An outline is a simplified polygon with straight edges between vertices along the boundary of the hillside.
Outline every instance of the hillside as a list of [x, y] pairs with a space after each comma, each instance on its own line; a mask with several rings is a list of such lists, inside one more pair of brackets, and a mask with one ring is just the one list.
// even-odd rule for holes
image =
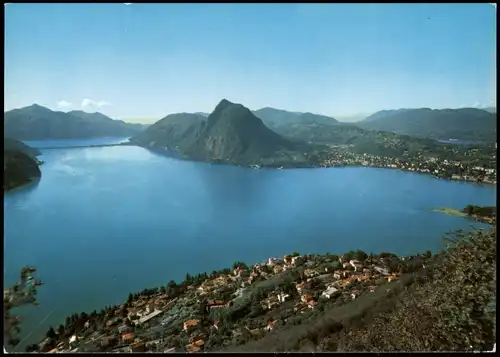
[[[187, 274], [183, 282], [171, 281], [164, 285], [129, 294], [127, 301], [119, 305], [105, 307], [100, 311], [75, 313], [57, 328], [50, 328], [42, 344], [29, 346], [28, 351], [91, 352], [359, 352], [483, 351], [492, 349], [495, 339], [496, 313], [496, 229], [494, 225], [490, 230], [456, 231], [448, 236], [446, 249], [434, 255], [430, 252], [401, 257], [391, 253], [368, 254], [359, 250], [339, 255], [326, 253], [302, 255], [298, 252], [249, 266], [242, 262], [234, 262], [232, 268], [194, 275]], [[71, 342], [73, 334], [78, 336], [77, 342]]]
[[374, 114], [362, 121], [356, 124], [360, 127], [365, 129], [391, 132], [426, 138], [439, 139], [454, 139], [476, 141], [483, 141], [492, 142], [496, 140], [496, 113], [492, 113], [482, 110], [473, 108], [453, 109], [444, 109], [436, 110], [425, 108], [420, 109], [411, 109], [389, 110], [381, 111]]
[[5, 137], [4, 138], [4, 152], [7, 151], [18, 151], [23, 153], [30, 157], [30, 158], [35, 159], [40, 153], [40, 151], [27, 145], [20, 141], [13, 139]]
[[130, 142], [153, 148], [166, 148], [170, 150], [174, 150], [184, 158], [207, 161], [225, 162], [242, 165], [286, 165], [292, 163], [299, 164], [307, 161], [303, 154], [297, 151], [302, 149], [309, 150], [309, 146], [286, 139], [271, 130], [247, 108], [240, 104], [235, 104], [223, 99], [207, 118], [200, 114], [177, 114], [171, 115], [154, 124], [144, 132], [132, 138]]
[[194, 145], [206, 123], [206, 118], [200, 114], [181, 113], [177, 114], [172, 114], [158, 121], [130, 139], [130, 142], [141, 146], [153, 148], [166, 148], [175, 151], [184, 152]]
[[[380, 131], [364, 129], [353, 123], [341, 123], [332, 118], [307, 113], [303, 114], [284, 111], [271, 108], [265, 108], [253, 112], [258, 116], [276, 132], [284, 137], [309, 143], [346, 146], [351, 146], [350, 150], [355, 153], [361, 154], [365, 153], [375, 155], [399, 158], [414, 155], [418, 153], [439, 154], [446, 147], [431, 139], [421, 138]], [[376, 118], [382, 114], [377, 114], [372, 117]]]
[[75, 111], [67, 113], [63, 112], [53, 111], [47, 108], [35, 104], [30, 106], [9, 111], [4, 114], [4, 135], [13, 138], [20, 140], [38, 140], [61, 139], [86, 138], [107, 137], [121, 137], [132, 136], [142, 129], [142, 126], [135, 124], [129, 124], [122, 121], [114, 120], [100, 113], [87, 113], [80, 111]]
[[39, 153], [38, 151], [16, 140], [4, 138], [4, 192], [28, 183], [33, 180], [41, 177], [41, 173], [39, 167], [39, 162], [36, 157]]

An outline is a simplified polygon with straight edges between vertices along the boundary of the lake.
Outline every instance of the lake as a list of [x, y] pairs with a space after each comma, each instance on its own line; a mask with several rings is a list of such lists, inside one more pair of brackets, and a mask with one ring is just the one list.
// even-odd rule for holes
[[[34, 265], [38, 270], [37, 276], [45, 282], [37, 294], [40, 306], [21, 309], [23, 336], [31, 334], [17, 351], [23, 351], [26, 344], [38, 342], [52, 324], [55, 328], [64, 321], [66, 316], [76, 312], [98, 310], [105, 306], [125, 302], [128, 293], [165, 284], [170, 280], [183, 280], [187, 272], [194, 274], [229, 267], [237, 260], [254, 263], [296, 251], [303, 253], [342, 253], [352, 249], [361, 249], [367, 252], [387, 251], [405, 255], [429, 250], [436, 251], [442, 247], [442, 234], [453, 229], [470, 227], [471, 221], [428, 210], [437, 207], [464, 208], [467, 204], [494, 205], [496, 201], [496, 187], [442, 180], [419, 174], [386, 169], [360, 168], [331, 168], [276, 170], [258, 170], [177, 160], [158, 155], [140, 147], [115, 146], [109, 147], [42, 150], [42, 178], [38, 183], [17, 189], [4, 195], [4, 280], [8, 285], [15, 281], [23, 265]], [[123, 141], [111, 138], [85, 141], [90, 144], [116, 143]], [[59, 146], [82, 145], [83, 140], [58, 142]], [[55, 146], [53, 142], [32, 144], [40, 148]]]

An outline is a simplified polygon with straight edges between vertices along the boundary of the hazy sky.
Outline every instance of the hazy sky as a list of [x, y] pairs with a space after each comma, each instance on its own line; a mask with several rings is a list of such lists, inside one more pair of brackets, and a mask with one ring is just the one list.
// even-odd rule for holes
[[496, 106], [496, 9], [489, 4], [157, 4], [11, 4], [5, 7], [5, 110], [37, 103], [52, 109], [73, 109], [98, 110], [112, 117], [158, 118], [173, 112], [210, 112], [223, 97], [253, 109], [269, 106], [295, 111], [307, 111], [329, 115], [343, 115], [371, 112], [383, 109], [425, 107]]

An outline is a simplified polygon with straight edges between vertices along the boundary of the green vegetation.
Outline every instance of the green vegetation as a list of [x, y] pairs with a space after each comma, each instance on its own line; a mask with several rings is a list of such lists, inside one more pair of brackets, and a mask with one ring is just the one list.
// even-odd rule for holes
[[433, 257], [432, 261], [426, 264], [426, 269], [401, 279], [400, 283], [367, 296], [363, 296], [347, 305], [327, 307], [322, 311], [300, 319], [300, 325], [286, 327], [259, 340], [228, 350], [241, 352], [258, 351], [274, 352], [281, 351], [349, 352], [354, 351], [382, 352], [413, 351], [458, 351], [491, 350], [494, 342], [495, 309], [490, 309], [495, 298], [496, 244], [496, 229], [489, 232], [478, 230], [468, 233], [461, 231], [454, 232], [449, 239], [450, 244], [444, 252]]
[[465, 213], [459, 210], [454, 209], [450, 208], [436, 208], [438, 209], [434, 209], [431, 211], [437, 212], [441, 212], [447, 214], [461, 217], [465, 217], [466, 215]]
[[442, 208], [434, 209], [435, 212], [440, 212], [456, 216], [470, 218], [479, 221], [487, 223], [493, 223], [496, 217], [496, 206], [481, 206], [469, 205], [462, 210], [458, 210], [450, 208]]
[[487, 217], [491, 218], [492, 217], [496, 217], [496, 206], [482, 206], [468, 205], [462, 212], [469, 216], [476, 216]]
[[28, 183], [35, 179], [40, 178], [41, 174], [39, 167], [41, 163], [36, 157], [39, 153], [38, 150], [32, 148], [19, 141], [8, 138], [4, 138], [4, 192]]

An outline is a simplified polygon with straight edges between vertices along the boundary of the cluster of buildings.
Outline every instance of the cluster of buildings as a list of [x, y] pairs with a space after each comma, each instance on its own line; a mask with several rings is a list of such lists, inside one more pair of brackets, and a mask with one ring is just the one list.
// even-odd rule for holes
[[408, 157], [403, 159], [365, 154], [357, 154], [350, 151], [348, 147], [336, 147], [327, 160], [321, 162], [320, 166], [324, 167], [347, 166], [360, 166], [399, 169], [414, 172], [430, 174], [440, 178], [459, 180], [472, 181], [496, 184], [497, 178], [496, 166], [489, 167], [485, 167], [479, 164], [467, 163], [454, 160], [441, 160], [435, 157], [427, 156], [422, 156]]
[[[208, 318], [215, 309], [231, 309], [232, 303], [254, 289], [259, 283], [277, 279], [288, 271], [299, 271], [299, 278], [286, 290], [279, 286], [270, 289], [258, 300], [264, 316], [273, 316], [271, 312], [279, 309], [285, 305], [289, 307], [291, 312], [284, 320], [292, 316], [316, 309], [318, 304], [340, 299], [347, 302], [357, 298], [363, 294], [373, 292], [382, 284], [398, 279], [399, 274], [391, 274], [383, 259], [376, 259], [361, 261], [325, 255], [306, 256], [292, 256], [288, 255], [281, 258], [270, 258], [266, 261], [249, 267], [237, 266], [228, 273], [209, 277], [202, 282], [192, 283], [181, 296], [173, 299], [165, 292], [160, 291], [152, 296], [140, 298], [117, 307], [106, 315], [105, 319], [100, 325], [90, 321], [86, 322], [84, 328], [65, 342], [61, 342], [49, 352], [94, 352], [106, 350], [116, 352], [203, 352], [210, 336], [224, 326], [224, 321]], [[277, 328], [281, 322], [276, 319], [270, 318], [260, 325], [248, 326], [249, 321], [246, 316], [240, 327], [238, 324], [230, 326], [233, 336], [244, 333], [255, 335], [264, 334]], [[233, 292], [232, 299], [220, 299], [221, 292], [229, 290]], [[183, 341], [181, 345], [172, 341]]]

